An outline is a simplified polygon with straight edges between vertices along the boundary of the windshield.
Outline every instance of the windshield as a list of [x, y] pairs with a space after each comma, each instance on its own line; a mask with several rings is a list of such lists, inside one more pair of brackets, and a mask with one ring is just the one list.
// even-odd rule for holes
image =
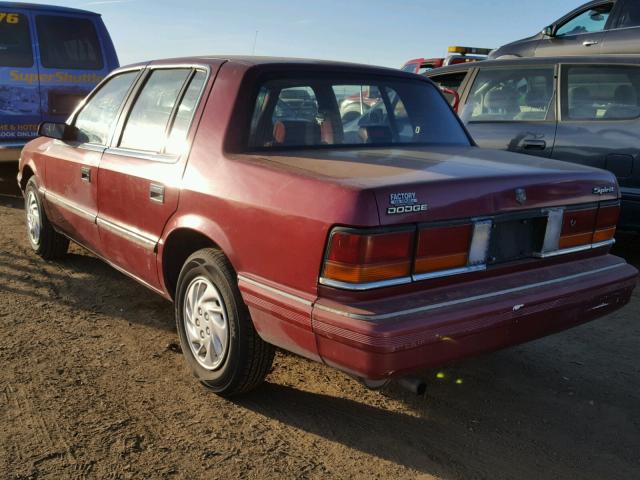
[[253, 111], [249, 144], [250, 148], [269, 149], [288, 147], [305, 147], [370, 145], [391, 146], [396, 145], [439, 144], [469, 145], [469, 140], [454, 114], [435, 87], [425, 82], [392, 78], [370, 81], [339, 80], [325, 79], [274, 80], [263, 83], [259, 90]]

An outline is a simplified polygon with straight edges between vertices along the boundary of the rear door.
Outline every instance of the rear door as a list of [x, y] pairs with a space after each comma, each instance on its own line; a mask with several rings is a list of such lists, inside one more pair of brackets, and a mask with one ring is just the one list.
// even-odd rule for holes
[[478, 69], [470, 87], [464, 96], [464, 106], [460, 108], [461, 117], [477, 144], [482, 147], [506, 150], [546, 157], [550, 157], [553, 150], [556, 130], [556, 107], [555, 103], [556, 69], [555, 65], [541, 65], [532, 67], [490, 67]]
[[605, 29], [609, 27], [612, 12], [615, 2], [609, 1], [603, 1], [602, 3], [579, 11], [571, 17], [563, 20], [560, 24], [556, 25], [553, 37], [544, 37], [536, 47], [535, 56], [560, 56], [591, 55], [600, 53], [604, 39]]
[[553, 157], [560, 160], [564, 160], [609, 170], [617, 176], [624, 197], [640, 198], [640, 66], [622, 65], [561, 65], [561, 116], [558, 126], [556, 142]]
[[31, 21], [31, 14], [28, 10], [9, 7], [3, 2], [0, 8], [0, 146], [14, 145], [18, 146], [33, 138], [37, 135], [37, 127], [41, 120], [39, 101], [38, 67], [34, 50], [35, 40], [35, 34]]
[[617, 14], [611, 29], [606, 32], [602, 48], [600, 53], [607, 54], [635, 54], [640, 53], [640, 3], [636, 0], [618, 0]]
[[118, 131], [109, 149], [103, 154], [98, 176], [98, 225], [103, 255], [115, 264], [153, 288], [160, 288], [156, 266], [157, 244], [167, 221], [177, 208], [181, 181], [188, 150], [187, 146], [193, 120], [202, 108], [200, 100], [209, 76], [209, 67], [181, 67], [155, 67], [147, 71], [139, 89], [131, 98], [119, 123]]
[[83, 16], [66, 13], [44, 12], [33, 13], [38, 47], [37, 51], [40, 71], [41, 110], [44, 121], [64, 121], [75, 109], [80, 102], [111, 70], [110, 51], [103, 46], [104, 41], [99, 34], [101, 25], [98, 15]]

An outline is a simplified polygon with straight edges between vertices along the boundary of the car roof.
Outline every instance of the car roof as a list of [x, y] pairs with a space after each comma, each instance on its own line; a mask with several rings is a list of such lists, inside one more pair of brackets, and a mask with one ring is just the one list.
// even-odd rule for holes
[[200, 64], [207, 65], [219, 65], [224, 62], [244, 67], [248, 69], [254, 67], [272, 67], [304, 69], [309, 68], [330, 70], [335, 69], [347, 71], [374, 74], [399, 76], [415, 80], [415, 75], [395, 68], [326, 60], [280, 57], [245, 56], [223, 55], [209, 55], [205, 56], [184, 57], [161, 59], [124, 66], [121, 69], [143, 66], [180, 65]]
[[38, 11], [44, 11], [56, 13], [64, 13], [101, 16], [98, 13], [80, 9], [51, 5], [16, 2], [0, 2], [0, 9], [18, 9]]
[[485, 60], [478, 62], [473, 62], [448, 66], [430, 70], [426, 75], [431, 76], [465, 70], [472, 68], [534, 66], [562, 64], [591, 64], [595, 65], [612, 64], [623, 64], [640, 65], [640, 55], [626, 55], [607, 55], [585, 56], [536, 57], [507, 59]]

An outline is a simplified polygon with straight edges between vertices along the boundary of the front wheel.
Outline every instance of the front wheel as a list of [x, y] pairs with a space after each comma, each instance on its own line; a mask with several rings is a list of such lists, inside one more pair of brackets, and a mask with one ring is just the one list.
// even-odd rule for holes
[[41, 202], [35, 177], [31, 177], [27, 184], [25, 191], [25, 208], [27, 231], [27, 235], [31, 246], [35, 253], [46, 260], [51, 260], [63, 257], [67, 253], [69, 245], [68, 238], [55, 231], [46, 215]]
[[228, 260], [221, 251], [214, 249], [202, 249], [188, 258], [179, 276], [176, 294], [175, 311], [177, 327], [183, 353], [194, 374], [203, 384], [221, 396], [231, 396], [247, 392], [261, 383], [271, 368], [274, 355], [274, 348], [262, 340], [256, 332], [237, 285], [235, 273]]

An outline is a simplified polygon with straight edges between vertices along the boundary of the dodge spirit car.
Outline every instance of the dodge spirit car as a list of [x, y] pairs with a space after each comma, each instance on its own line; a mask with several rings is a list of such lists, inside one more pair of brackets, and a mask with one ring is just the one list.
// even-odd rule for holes
[[[638, 271], [610, 253], [618, 218], [620, 193], [615, 178], [610, 172], [572, 164], [477, 148], [437, 87], [426, 78], [391, 69], [305, 60], [200, 57], [159, 61], [122, 68], [110, 75], [81, 105], [66, 124], [42, 124], [41, 137], [29, 143], [22, 154], [18, 180], [25, 195], [28, 239], [34, 251], [47, 260], [65, 255], [70, 238], [152, 290], [173, 301], [183, 355], [198, 379], [220, 395], [240, 394], [258, 385], [269, 371], [276, 346], [342, 370], [372, 386], [465, 357], [537, 338], [606, 315], [629, 302]], [[340, 100], [359, 90], [378, 92], [382, 106], [345, 125], [340, 118]]]

